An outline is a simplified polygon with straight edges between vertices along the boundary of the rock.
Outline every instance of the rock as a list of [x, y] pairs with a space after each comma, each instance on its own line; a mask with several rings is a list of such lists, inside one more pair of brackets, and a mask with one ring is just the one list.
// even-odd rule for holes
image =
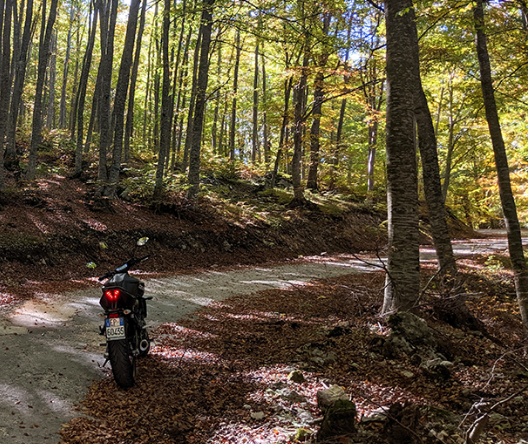
[[305, 382], [305, 379], [303, 373], [299, 370], [293, 370], [288, 376], [288, 380], [292, 381], [296, 383], [301, 384]]
[[251, 418], [256, 420], [260, 420], [264, 419], [265, 415], [264, 412], [260, 411], [258, 412], [252, 412], [251, 414]]
[[425, 320], [411, 313], [405, 312], [397, 312], [388, 317], [388, 323], [391, 329], [391, 335], [402, 337], [409, 343], [415, 346], [426, 346], [435, 349], [437, 346], [437, 342], [434, 335], [434, 331], [428, 326]]
[[338, 399], [326, 412], [320, 429], [317, 434], [317, 441], [323, 441], [334, 436], [354, 433], [356, 430], [356, 408], [354, 403], [348, 400]]
[[408, 378], [413, 378], [415, 376], [414, 373], [406, 370], [402, 370], [400, 373], [404, 376]]
[[291, 403], [298, 403], [307, 402], [307, 399], [303, 396], [292, 390], [292, 391], [281, 396], [281, 398], [290, 402]]
[[421, 361], [420, 367], [425, 375], [433, 379], [450, 379], [451, 375], [450, 367], [452, 367], [453, 363], [443, 360], [440, 357], [435, 359]]
[[316, 396], [317, 398], [317, 403], [320, 410], [324, 413], [338, 401], [349, 401], [349, 396], [345, 392], [342, 387], [336, 385], [332, 385], [329, 389], [323, 390], [318, 391]]
[[386, 420], [387, 420], [387, 416], [389, 409], [389, 407], [382, 407], [372, 411], [372, 412], [370, 416], [366, 416], [361, 419], [361, 422], [365, 423], [368, 422], [382, 422]]

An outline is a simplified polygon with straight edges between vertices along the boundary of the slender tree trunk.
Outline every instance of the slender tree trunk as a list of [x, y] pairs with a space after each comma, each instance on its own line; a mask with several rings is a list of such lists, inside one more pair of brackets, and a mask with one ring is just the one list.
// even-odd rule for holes
[[200, 26], [195, 46], [193, 66], [192, 82], [191, 93], [189, 101], [189, 107], [187, 120], [186, 135], [184, 149], [182, 168], [182, 172], [186, 171], [189, 164], [189, 155], [191, 147], [193, 143], [194, 132], [193, 131], [194, 124], [193, 123], [195, 108], [198, 85], [198, 67], [200, 59], [200, 49], [202, 45], [202, 35], [203, 27]]
[[283, 116], [279, 139], [279, 144], [273, 170], [270, 186], [274, 188], [276, 184], [276, 177], [277, 177], [282, 156], [285, 149], [284, 147], [287, 139], [287, 130], [289, 123], [289, 105], [291, 93], [293, 86], [293, 77], [290, 77], [284, 81], [284, 103]]
[[108, 179], [108, 183], [104, 191], [104, 196], [112, 199], [116, 197], [115, 194], [121, 168], [121, 162], [123, 150], [124, 126], [124, 118], [126, 105], [126, 101], [129, 84], [131, 68], [133, 63], [134, 41], [135, 41], [139, 9], [141, 0], [131, 0], [124, 45], [119, 71], [115, 94], [114, 105], [114, 118], [115, 120], [112, 165]]
[[419, 295], [420, 281], [417, 175], [414, 127], [415, 91], [419, 73], [418, 60], [413, 50], [417, 37], [414, 11], [412, 0], [385, 0], [387, 40], [387, 105], [386, 128], [388, 222], [389, 252], [384, 302], [382, 312], [386, 314], [396, 310], [411, 310]]
[[209, 54], [212, 30], [212, 12], [214, 0], [204, 0], [201, 20], [202, 36], [202, 42], [200, 52], [200, 61], [198, 73], [196, 104], [193, 123], [193, 143], [190, 151], [189, 174], [188, 178], [190, 186], [188, 194], [189, 199], [195, 199], [198, 195], [199, 189], [199, 185], [201, 146], [201, 136], [203, 128], [204, 115], [206, 103], [206, 94], [208, 83], [209, 59]]
[[63, 71], [61, 93], [60, 105], [59, 114], [59, 128], [63, 129], [67, 127], [66, 120], [66, 100], [67, 84], [69, 68], [70, 60], [71, 45], [71, 41], [74, 19], [74, 13], [75, 11], [73, 2], [71, 2], [70, 9], [69, 27], [68, 31], [66, 47], [66, 52]]
[[169, 47], [170, 13], [171, 0], [165, 0], [165, 6], [163, 18], [162, 54], [163, 60], [162, 104], [161, 123], [160, 127], [161, 131], [161, 142], [156, 173], [156, 179], [153, 198], [155, 201], [161, 199], [163, 191], [163, 178], [164, 164], [166, 163], [169, 152], [170, 144], [170, 131], [171, 127], [170, 104], [170, 83]]
[[[423, 172], [424, 189], [433, 241], [438, 259], [441, 275], [454, 277], [457, 272], [456, 262], [454, 256], [447, 222], [441, 183], [437, 151], [437, 145], [432, 118], [428, 106], [426, 97], [419, 78], [419, 87], [416, 96], [416, 116], [420, 154]], [[418, 42], [416, 42], [416, 50], [418, 53]]]
[[143, 0], [140, 22], [137, 39], [131, 76], [129, 94], [128, 106], [125, 129], [124, 150], [124, 162], [128, 163], [130, 159], [130, 140], [133, 134], [134, 122], [134, 114], [135, 96], [139, 66], [142, 43], [142, 39], [145, 25], [147, 0]]
[[[79, 175], [82, 171], [82, 163], [84, 124], [84, 112], [87, 87], [92, 60], [93, 50], [95, 42], [95, 38], [97, 27], [99, 9], [94, 6], [93, 13], [93, 18], [90, 29], [88, 33], [88, 39], [86, 51], [84, 57], [78, 89], [77, 110], [77, 135], [75, 159], [75, 167], [74, 176]], [[97, 108], [95, 101], [92, 110], [92, 116]], [[93, 97], [97, 97], [96, 93]]]
[[16, 152], [16, 130], [21, 100], [26, 74], [28, 55], [32, 31], [33, 7], [33, 0], [28, 0], [26, 10], [26, 14], [19, 57], [16, 62], [15, 77], [13, 90], [10, 109], [8, 133], [5, 163], [6, 167], [12, 168], [18, 168], [18, 156]]
[[[213, 122], [211, 132], [211, 137], [213, 153], [215, 155], [219, 154], [218, 147], [218, 126], [220, 105], [221, 95], [220, 89], [216, 94], [215, 106], [213, 116]], [[222, 46], [220, 40], [217, 45], [217, 78], [220, 79], [221, 78], [221, 74], [222, 62], [221, 64], [222, 56]]]
[[238, 87], [238, 83], [241, 48], [240, 41], [240, 31], [237, 27], [236, 42], [236, 53], [234, 70], [233, 85], [233, 95], [231, 113], [230, 127], [229, 136], [229, 144], [230, 156], [231, 160], [235, 160], [235, 147], [236, 125], [237, 101]]
[[35, 179], [37, 160], [37, 151], [41, 142], [42, 130], [43, 93], [46, 70], [48, 64], [51, 40], [54, 23], [55, 23], [58, 0], [51, 0], [50, 9], [47, 22], [44, 20], [45, 12], [45, 0], [43, 5], [42, 26], [39, 48], [38, 73], [35, 94], [35, 100], [33, 112], [32, 132], [26, 179], [31, 181]]
[[0, 191], [4, 190], [5, 181], [4, 174], [4, 140], [7, 128], [7, 121], [11, 86], [10, 83], [10, 64], [11, 50], [10, 45], [12, 12], [16, 7], [14, 0], [6, 0], [5, 11], [0, 11], [0, 13], [4, 12], [4, 18], [2, 42], [2, 60], [0, 74]]
[[264, 160], [267, 169], [269, 168], [270, 160], [270, 144], [269, 140], [267, 114], [268, 100], [267, 93], [267, 82], [265, 60], [264, 50], [261, 54], [262, 76], [262, 100], [263, 110], [262, 114], [263, 126], [263, 138]]
[[495, 99], [485, 28], [483, 0], [476, 0], [474, 7], [474, 16], [476, 31], [476, 44], [480, 70], [481, 84], [486, 115], [494, 153], [501, 202], [506, 224], [509, 252], [514, 272], [514, 276], [517, 298], [521, 317], [526, 334], [528, 334], [528, 270], [523, 250], [520, 226], [510, 180], [508, 161]]
[[262, 19], [259, 11], [258, 25], [255, 49], [254, 58], [253, 94], [252, 119], [252, 141], [251, 162], [255, 164], [257, 157], [257, 151], [260, 155], [259, 149], [258, 130], [259, 125], [258, 112], [258, 102], [259, 96], [258, 92], [259, 80], [259, 53], [260, 39], [259, 35], [261, 31]]
[[48, 107], [46, 127], [53, 130], [55, 121], [55, 93], [56, 77], [57, 53], [56, 55], [57, 47], [57, 34], [55, 31], [52, 36], [51, 49], [49, 69], [49, 90]]

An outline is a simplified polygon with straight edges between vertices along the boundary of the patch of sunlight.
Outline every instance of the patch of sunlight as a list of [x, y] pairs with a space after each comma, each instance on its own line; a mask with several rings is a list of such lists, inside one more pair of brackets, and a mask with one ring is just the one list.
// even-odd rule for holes
[[227, 364], [228, 362], [221, 358], [217, 354], [206, 352], [202, 352], [194, 349], [178, 348], [174, 348], [169, 346], [165, 346], [162, 342], [151, 348], [149, 352], [150, 355], [157, 356], [163, 359], [171, 361], [176, 361], [177, 363], [184, 362], [203, 364]]
[[37, 394], [50, 410], [56, 413], [61, 413], [71, 417], [71, 412], [73, 408], [73, 404], [51, 392], [43, 390], [39, 390]]
[[4, 384], [0, 384], [0, 403], [7, 406], [18, 410], [23, 412], [28, 411], [28, 403], [31, 401], [30, 396], [27, 392], [19, 387], [12, 385]]
[[102, 232], [103, 231], [107, 230], [107, 226], [93, 219], [89, 218], [85, 219], [83, 219], [83, 223], [84, 221], [88, 226], [90, 228], [94, 230]]
[[28, 212], [27, 216], [42, 233], [47, 234], [50, 232], [49, 229], [49, 227], [43, 223], [37, 218], [33, 215], [29, 213]]
[[[76, 311], [75, 307], [66, 304], [52, 303], [48, 300], [42, 299], [32, 299], [25, 302], [21, 305], [11, 314], [10, 319], [14, 324], [24, 326], [31, 326], [41, 324], [55, 324], [61, 322], [66, 322], [72, 318]], [[43, 296], [41, 294], [37, 296]]]
[[246, 284], [263, 285], [270, 286], [274, 288], [284, 289], [296, 284], [292, 284], [292, 282], [294, 282], [298, 285], [303, 285], [307, 284], [305, 282], [297, 281], [277, 280], [273, 281], [267, 280], [253, 280], [249, 281], [242, 281], [240, 282]]
[[182, 335], [189, 336], [204, 338], [213, 338], [218, 336], [210, 333], [192, 329], [187, 328], [174, 323], [163, 323], [158, 329], [162, 334], [171, 335], [178, 334]]

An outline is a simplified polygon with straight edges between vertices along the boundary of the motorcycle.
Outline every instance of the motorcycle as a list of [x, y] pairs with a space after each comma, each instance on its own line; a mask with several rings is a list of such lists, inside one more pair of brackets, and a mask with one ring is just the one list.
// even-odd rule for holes
[[[147, 313], [146, 301], [153, 297], [144, 297], [144, 283], [128, 273], [131, 268], [149, 258], [148, 255], [137, 259], [133, 259], [100, 277], [99, 282], [107, 279], [102, 288], [102, 295], [99, 302], [105, 313], [105, 324], [99, 327], [101, 335], [106, 336], [106, 343], [101, 345], [107, 347], [104, 356], [106, 360], [103, 368], [109, 360], [113, 373], [114, 379], [121, 388], [128, 388], [134, 386], [136, 374], [136, 360], [148, 354], [151, 343], [146, 326], [145, 320]], [[136, 244], [143, 247], [149, 238], [141, 238]]]

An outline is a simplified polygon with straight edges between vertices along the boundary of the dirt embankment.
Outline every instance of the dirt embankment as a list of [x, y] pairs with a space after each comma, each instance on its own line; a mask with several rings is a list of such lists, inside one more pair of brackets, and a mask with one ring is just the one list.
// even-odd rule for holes
[[[160, 205], [156, 213], [150, 208], [138, 204], [117, 200], [110, 208], [102, 209], [92, 200], [93, 188], [79, 181], [57, 177], [38, 181], [38, 187], [9, 192], [0, 197], [0, 284], [7, 292], [22, 296], [30, 296], [41, 287], [53, 282], [57, 285], [82, 286], [86, 283], [75, 282], [113, 268], [132, 256], [134, 241], [140, 237], [147, 236], [151, 239], [145, 252], [153, 257], [142, 268], [149, 272], [172, 273], [221, 266], [253, 264], [286, 259], [311, 254], [349, 252], [380, 249], [386, 242], [379, 225], [383, 219], [381, 215], [365, 210], [329, 215], [321, 211], [284, 210], [272, 224], [257, 220], [248, 221], [227, 219], [215, 208], [204, 205], [192, 206], [185, 202]], [[91, 261], [98, 266], [94, 270], [86, 267]]]

